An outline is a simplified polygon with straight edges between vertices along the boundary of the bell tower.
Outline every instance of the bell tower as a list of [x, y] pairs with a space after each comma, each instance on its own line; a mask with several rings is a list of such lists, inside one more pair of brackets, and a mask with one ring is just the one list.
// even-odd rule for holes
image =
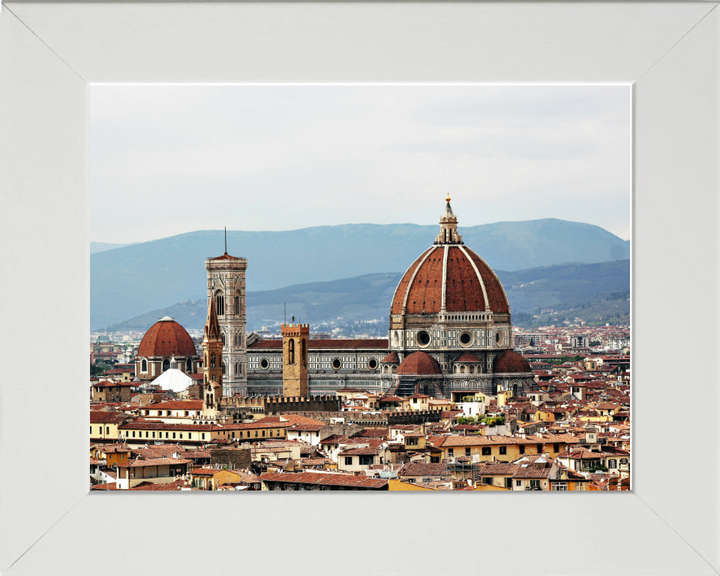
[[309, 324], [293, 324], [287, 325], [283, 324], [281, 328], [283, 340], [283, 397], [308, 397], [308, 358], [307, 343], [309, 336]]
[[226, 241], [226, 250], [222, 256], [206, 259], [208, 302], [214, 302], [222, 343], [222, 361], [220, 366], [223, 384], [223, 395], [228, 396], [235, 394], [247, 395], [246, 348], [246, 317], [245, 313], [246, 299], [245, 275], [247, 267], [247, 259], [228, 255]]

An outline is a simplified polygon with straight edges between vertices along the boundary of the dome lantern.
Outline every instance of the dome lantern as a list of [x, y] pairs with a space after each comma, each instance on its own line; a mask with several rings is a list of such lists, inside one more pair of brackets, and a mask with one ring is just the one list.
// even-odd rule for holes
[[448, 194], [446, 201], [446, 206], [443, 214], [440, 220], [440, 234], [437, 235], [434, 244], [463, 244], [462, 238], [457, 231], [457, 219], [452, 210], [450, 203], [450, 195]]

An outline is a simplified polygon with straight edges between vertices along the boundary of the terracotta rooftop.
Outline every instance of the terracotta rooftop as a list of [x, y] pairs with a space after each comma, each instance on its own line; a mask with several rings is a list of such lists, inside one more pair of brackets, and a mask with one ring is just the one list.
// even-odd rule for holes
[[260, 476], [260, 481], [282, 482], [315, 485], [340, 486], [362, 488], [371, 488], [380, 489], [388, 487], [388, 481], [384, 479], [375, 479], [365, 476], [335, 473], [325, 473], [304, 472], [295, 474], [287, 473], [267, 473]]
[[422, 351], [417, 351], [407, 356], [398, 367], [397, 374], [402, 375], [440, 375], [442, 372], [438, 363], [432, 356]]
[[458, 363], [479, 363], [482, 361], [475, 356], [475, 355], [470, 352], [465, 352], [453, 362]]
[[520, 354], [511, 350], [507, 349], [495, 358], [493, 365], [493, 373], [532, 373], [532, 370], [527, 359]]
[[155, 323], [144, 335], [138, 349], [137, 356], [144, 357], [169, 356], [173, 355], [183, 357], [197, 355], [195, 346], [191, 338], [185, 329], [178, 323], [174, 320], [167, 317]]
[[130, 417], [122, 412], [100, 411], [90, 410], [90, 424], [105, 423], [117, 424], [126, 420]]
[[[381, 349], [386, 350], [388, 346], [388, 339], [309, 339], [307, 342], [309, 350], [318, 349]], [[248, 346], [248, 349], [282, 349], [283, 341], [279, 339], [262, 339], [256, 341]]]
[[163, 402], [156, 404], [150, 404], [143, 406], [142, 410], [194, 410], [192, 411], [202, 410], [203, 406], [203, 400], [180, 400], [178, 401], [173, 401]]
[[[403, 312], [410, 314], [435, 314], [441, 311], [444, 298], [447, 312], [474, 312], [491, 311], [499, 313], [509, 313], [509, 307], [506, 295], [498, 278], [489, 266], [472, 250], [465, 246], [450, 246], [436, 245], [423, 252], [409, 268], [401, 279], [395, 292], [391, 306], [391, 314], [399, 314]], [[447, 259], [444, 257], [447, 248]]]

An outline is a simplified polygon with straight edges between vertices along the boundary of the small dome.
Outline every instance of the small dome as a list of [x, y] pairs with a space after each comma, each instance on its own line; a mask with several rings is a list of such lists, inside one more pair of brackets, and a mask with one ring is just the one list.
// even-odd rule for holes
[[473, 354], [469, 352], [465, 352], [453, 362], [458, 363], [479, 363], [482, 361]]
[[422, 351], [417, 351], [407, 356], [400, 364], [397, 370], [397, 374], [402, 375], [441, 375], [442, 371], [438, 363], [433, 357]]
[[176, 393], [186, 390], [191, 385], [195, 383], [193, 379], [178, 369], [168, 369], [156, 379], [152, 381], [152, 384], [158, 386], [163, 390], [171, 390]]
[[396, 352], [394, 351], [393, 351], [380, 361], [382, 363], [399, 364], [400, 362], [399, 358]]
[[184, 357], [197, 355], [195, 346], [187, 331], [178, 323], [173, 319], [167, 316], [158, 321], [147, 331], [142, 340], [138, 349], [137, 355], [141, 357], [148, 357], [177, 356]]
[[520, 354], [509, 349], [504, 351], [495, 358], [493, 365], [493, 373], [525, 373], [532, 372], [532, 369], [527, 359]]

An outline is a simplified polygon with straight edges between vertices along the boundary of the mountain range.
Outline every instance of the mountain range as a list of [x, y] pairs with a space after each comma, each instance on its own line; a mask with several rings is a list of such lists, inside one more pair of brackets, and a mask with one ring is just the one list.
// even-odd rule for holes
[[[630, 274], [629, 259], [596, 264], [568, 264], [511, 272], [496, 271], [505, 288], [512, 310], [514, 323], [520, 325], [533, 325], [533, 316], [548, 310], [568, 314], [570, 310], [576, 310], [573, 314], [582, 318], [585, 311], [597, 314], [607, 311], [608, 305], [599, 308], [601, 301], [611, 301], [614, 308], [613, 315], [622, 317], [629, 313], [629, 288]], [[387, 319], [392, 298], [402, 273], [383, 273], [333, 281], [302, 284], [269, 291], [251, 292], [247, 294], [247, 326], [250, 331], [283, 320], [286, 305], [288, 319], [293, 315], [300, 321], [315, 325], [337, 321], [347, 322], [378, 319], [377, 330], [380, 334], [387, 330]], [[207, 300], [201, 299], [182, 302], [146, 313], [109, 327], [108, 331], [145, 331], [161, 317], [167, 314], [174, 318], [187, 329], [202, 329], [207, 315]]]
[[[227, 231], [228, 253], [248, 259], [247, 282], [248, 293], [260, 293], [308, 284], [340, 281], [339, 287], [362, 276], [371, 286], [367, 293], [377, 294], [385, 280], [391, 284], [433, 241], [439, 227], [408, 224], [349, 224], [275, 232]], [[206, 281], [204, 259], [222, 254], [224, 244], [223, 231], [196, 231], [162, 239], [128, 245], [91, 254], [91, 329], [97, 330], [182, 302], [205, 299]], [[595, 263], [629, 259], [630, 244], [598, 226], [554, 219], [517, 222], [503, 222], [458, 229], [465, 243], [479, 254], [496, 270], [511, 272], [568, 263]], [[330, 292], [323, 289], [323, 293], [351, 294], [356, 291]], [[283, 296], [278, 293], [274, 296], [281, 305]], [[540, 286], [528, 290], [543, 292]], [[248, 310], [253, 303], [248, 295]]]

